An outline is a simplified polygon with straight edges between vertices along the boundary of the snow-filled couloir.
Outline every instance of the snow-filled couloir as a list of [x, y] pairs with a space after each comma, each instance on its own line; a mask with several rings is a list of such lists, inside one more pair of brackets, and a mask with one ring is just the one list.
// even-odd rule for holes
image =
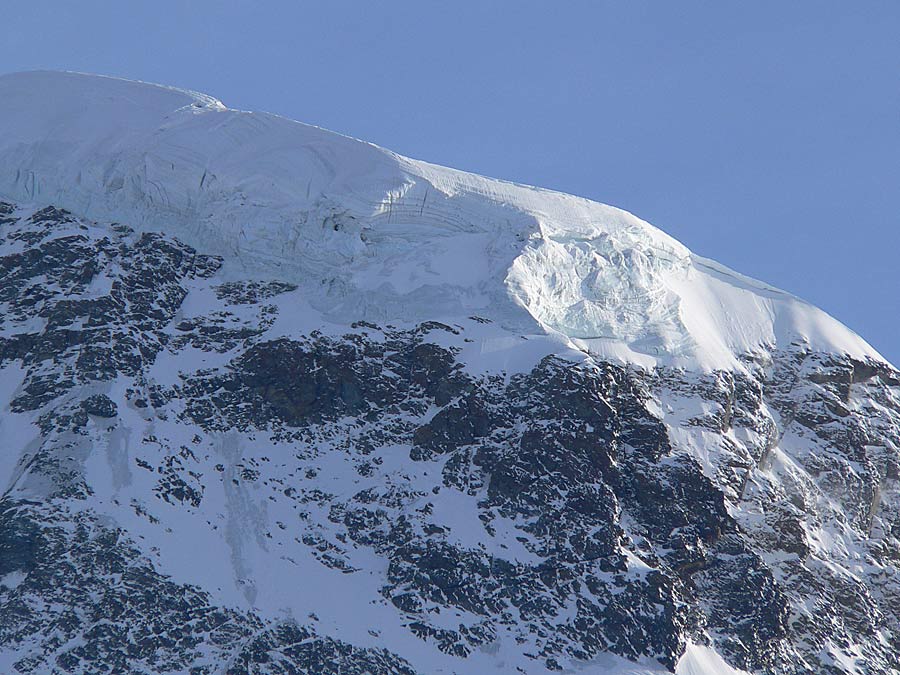
[[121, 221], [143, 230], [160, 230], [226, 259], [226, 274], [287, 278], [299, 284], [315, 307], [337, 323], [358, 319], [411, 321], [476, 314], [492, 318], [517, 333], [542, 334], [615, 360], [703, 368], [740, 367], [735, 355], [760, 347], [806, 342], [811, 348], [882, 360], [868, 344], [822, 311], [798, 299], [691, 253], [684, 245], [628, 212], [574, 196], [487, 178], [403, 157], [374, 145], [271, 114], [232, 110], [210, 96], [155, 85], [74, 73], [32, 72], [0, 76], [0, 196], [19, 202], [52, 203], [88, 218]]

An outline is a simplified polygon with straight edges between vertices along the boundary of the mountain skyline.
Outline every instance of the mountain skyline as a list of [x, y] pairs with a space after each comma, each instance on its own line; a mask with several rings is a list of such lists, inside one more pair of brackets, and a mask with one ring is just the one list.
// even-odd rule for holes
[[144, 673], [155, 675], [450, 675], [588, 673], [611, 675], [893, 675], [900, 667], [900, 373], [857, 334], [803, 300], [694, 254], [671, 236], [626, 211], [563, 193], [506, 182], [406, 158], [378, 146], [270, 114], [231, 110], [213, 96], [156, 85], [74, 73], [32, 72], [0, 77], [0, 435], [0, 670], [21, 675]]
[[759, 3], [742, 8], [689, 1], [671, 7], [652, 3], [576, 3], [557, 13], [536, 2], [519, 3], [516, 10], [470, 2], [425, 7], [401, 0], [386, 7], [345, 1], [316, 5], [277, 2], [263, 11], [246, 3], [171, 0], [141, 7], [114, 6], [95, 0], [71, 6], [42, 0], [22, 6], [0, 26], [1, 70], [61, 69], [100, 73], [203, 90], [238, 108], [270, 111], [378, 143], [409, 156], [479, 173], [557, 189], [623, 208], [663, 229], [695, 252], [809, 300], [865, 336], [881, 352], [897, 363], [896, 318], [900, 313], [893, 253], [900, 245], [899, 210], [900, 103], [895, 82], [900, 14], [897, 3], [882, 0], [860, 7], [838, 2]]

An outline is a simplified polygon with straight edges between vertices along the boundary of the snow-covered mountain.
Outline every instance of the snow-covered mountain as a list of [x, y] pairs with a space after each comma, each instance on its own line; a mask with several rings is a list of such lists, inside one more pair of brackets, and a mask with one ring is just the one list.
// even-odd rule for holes
[[691, 253], [677, 241], [625, 211], [564, 194], [490, 179], [401, 157], [376, 146], [272, 115], [235, 111], [202, 94], [97, 76], [40, 72], [0, 76], [0, 476], [0, 672], [21, 673], [646, 673], [899, 673], [900, 655], [900, 374], [856, 334], [805, 302]]

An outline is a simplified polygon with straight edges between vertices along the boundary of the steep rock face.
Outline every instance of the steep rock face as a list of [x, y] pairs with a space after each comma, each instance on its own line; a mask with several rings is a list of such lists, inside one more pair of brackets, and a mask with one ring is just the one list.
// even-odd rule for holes
[[282, 279], [223, 279], [220, 260], [163, 235], [85, 220], [54, 206], [0, 204], [0, 430], [4, 439], [0, 512], [0, 663], [5, 673], [457, 673], [578, 671], [614, 654], [651, 674], [681, 668], [697, 645], [708, 644], [733, 668], [758, 673], [893, 673], [900, 669], [900, 373], [876, 359], [815, 350], [809, 344], [767, 345], [740, 355], [742, 368], [704, 372], [671, 366], [649, 368], [539, 348], [505, 368], [481, 369], [472, 355], [540, 341], [512, 334], [479, 315], [455, 322], [331, 324], [309, 305], [303, 286]]

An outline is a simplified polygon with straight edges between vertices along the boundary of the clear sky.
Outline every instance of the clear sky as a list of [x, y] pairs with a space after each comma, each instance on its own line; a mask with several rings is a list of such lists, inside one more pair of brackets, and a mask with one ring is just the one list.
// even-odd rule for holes
[[900, 359], [900, 0], [831, 1], [634, 0], [569, 2], [482, 1], [203, 1], [21, 0], [5, 8], [0, 26], [0, 73], [42, 68], [78, 70], [151, 81], [205, 91], [233, 107], [274, 112], [378, 143], [403, 154], [483, 174], [563, 190], [628, 209], [673, 235], [698, 253], [811, 300], [854, 328], [897, 365]]

